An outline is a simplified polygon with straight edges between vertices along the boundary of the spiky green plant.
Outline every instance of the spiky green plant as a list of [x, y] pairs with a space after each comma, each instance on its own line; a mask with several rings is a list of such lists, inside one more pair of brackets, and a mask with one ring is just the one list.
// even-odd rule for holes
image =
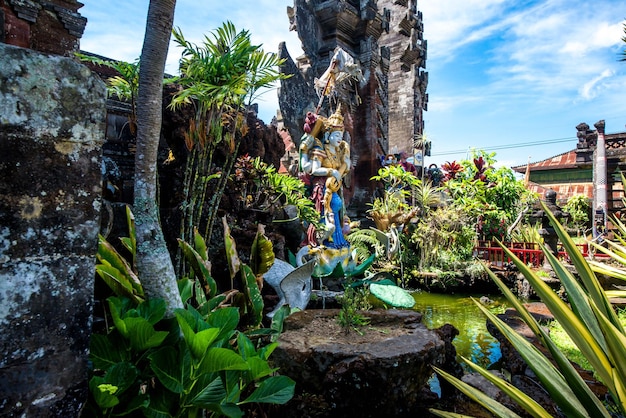
[[[504, 246], [502, 248], [533, 287], [538, 295], [592, 366], [601, 382], [606, 386], [611, 396], [611, 405], [606, 405], [594, 395], [570, 362], [523, 305], [494, 273], [488, 270], [491, 277], [552, 357], [553, 362], [526, 340], [497, 317], [476, 302], [486, 315], [519, 352], [554, 401], [567, 417], [612, 417], [615, 409], [620, 416], [626, 416], [626, 335], [617, 315], [610, 303], [606, 292], [602, 289], [594, 272], [565, 230], [546, 206], [542, 205], [555, 229], [577, 272], [577, 278], [549, 251], [542, 245], [544, 253], [567, 292], [569, 303], [565, 303], [536, 273]], [[513, 399], [526, 411], [534, 417], [550, 417], [549, 413], [517, 388], [476, 365], [466, 358], [462, 360], [488, 379]], [[478, 402], [497, 416], [508, 417], [519, 416], [512, 411], [488, 397], [478, 390], [437, 369], [439, 374], [471, 398]], [[448, 417], [456, 416], [443, 411], [432, 410], [437, 416]]]

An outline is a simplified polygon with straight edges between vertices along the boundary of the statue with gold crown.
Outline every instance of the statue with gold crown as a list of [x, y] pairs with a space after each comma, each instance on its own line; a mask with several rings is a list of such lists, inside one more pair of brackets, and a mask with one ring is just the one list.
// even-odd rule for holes
[[315, 255], [318, 260], [314, 275], [321, 277], [330, 275], [340, 263], [345, 273], [355, 267], [350, 252], [350, 245], [343, 234], [344, 214], [345, 210], [342, 189], [344, 179], [351, 169], [350, 146], [344, 139], [345, 132], [341, 104], [339, 104], [333, 114], [327, 118], [310, 112], [306, 117], [303, 136], [299, 147], [300, 169], [312, 188], [311, 196], [321, 217], [322, 228], [317, 229], [311, 224], [307, 232], [307, 251]]

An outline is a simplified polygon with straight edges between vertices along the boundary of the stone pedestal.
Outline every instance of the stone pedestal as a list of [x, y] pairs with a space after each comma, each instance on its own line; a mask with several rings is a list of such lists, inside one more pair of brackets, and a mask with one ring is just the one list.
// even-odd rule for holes
[[369, 319], [369, 324], [355, 329], [342, 328], [337, 321], [339, 309], [309, 309], [291, 314], [285, 321], [284, 331], [278, 339], [279, 346], [270, 357], [280, 374], [289, 376], [296, 381], [296, 396], [280, 410], [277, 416], [322, 417], [358, 416], [363, 417], [407, 417], [422, 416], [427, 410], [423, 397], [428, 391], [428, 381], [432, 374], [431, 364], [442, 367], [456, 356], [450, 341], [455, 335], [449, 334], [449, 341], [444, 341], [444, 334], [426, 328], [421, 322], [422, 314], [413, 311], [391, 310], [377, 310], [360, 312]]
[[104, 132], [106, 89], [103, 82], [82, 65], [71, 59], [46, 55], [0, 43], [0, 203], [0, 395], [0, 416], [76, 417], [86, 398], [88, 349], [91, 327], [95, 257], [99, 227], [101, 184], [100, 158]]

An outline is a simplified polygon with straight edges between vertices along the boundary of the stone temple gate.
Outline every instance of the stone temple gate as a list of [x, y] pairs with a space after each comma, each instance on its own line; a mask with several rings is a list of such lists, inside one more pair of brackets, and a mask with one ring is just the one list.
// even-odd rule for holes
[[[369, 180], [380, 168], [381, 157], [390, 152], [396, 153], [402, 151], [413, 153], [415, 139], [421, 138], [424, 129], [423, 111], [427, 109], [428, 96], [426, 90], [429, 76], [425, 70], [427, 43], [423, 38], [422, 14], [417, 9], [417, 0], [294, 0], [294, 6], [288, 8], [291, 29], [296, 30], [302, 43], [304, 55], [293, 60], [283, 43], [279, 48], [279, 55], [287, 60], [281, 71], [294, 76], [281, 82], [279, 102], [284, 125], [298, 146], [306, 111], [315, 111], [319, 100], [314, 88], [314, 80], [328, 68], [334, 51], [338, 46], [360, 64], [364, 79], [355, 85], [346, 120], [346, 129], [350, 137], [353, 162], [352, 175], [344, 192], [348, 215], [361, 217], [375, 196], [377, 185]], [[319, 112], [328, 114], [330, 104], [326, 100]]]

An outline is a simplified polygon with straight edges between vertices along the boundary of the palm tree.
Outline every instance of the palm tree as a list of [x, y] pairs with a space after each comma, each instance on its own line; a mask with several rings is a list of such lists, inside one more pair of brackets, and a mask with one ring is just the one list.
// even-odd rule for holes
[[[267, 87], [277, 80], [288, 77], [277, 70], [283, 60], [273, 53], [265, 53], [260, 46], [252, 45], [249, 31], [237, 31], [232, 22], [226, 22], [199, 46], [187, 41], [179, 28], [173, 31], [175, 41], [183, 50], [180, 65], [181, 78], [177, 80], [183, 89], [173, 97], [171, 107], [176, 108], [185, 104], [193, 104], [195, 108], [195, 118], [190, 124], [186, 139], [187, 146], [191, 153], [188, 159], [185, 177], [185, 204], [180, 236], [184, 240], [192, 236], [193, 228], [199, 226], [201, 219], [205, 222], [204, 233], [206, 239], [210, 240], [219, 204], [235, 162], [240, 142], [248, 130], [245, 109], [255, 98], [259, 89]], [[216, 150], [220, 147], [226, 151], [222, 167], [215, 167], [213, 158]], [[208, 210], [204, 209], [204, 201], [208, 200]], [[212, 192], [208, 198], [209, 184]]]
[[137, 146], [135, 162], [134, 205], [133, 211], [136, 219], [137, 269], [147, 296], [151, 298], [161, 298], [166, 301], [169, 316], [173, 316], [174, 309], [183, 307], [178, 289], [172, 261], [166, 245], [161, 227], [157, 202], [157, 155], [162, 119], [162, 99], [163, 77], [173, 23], [176, 0], [150, 0], [144, 42], [141, 57], [142, 64], [139, 71], [139, 85], [137, 101]]

